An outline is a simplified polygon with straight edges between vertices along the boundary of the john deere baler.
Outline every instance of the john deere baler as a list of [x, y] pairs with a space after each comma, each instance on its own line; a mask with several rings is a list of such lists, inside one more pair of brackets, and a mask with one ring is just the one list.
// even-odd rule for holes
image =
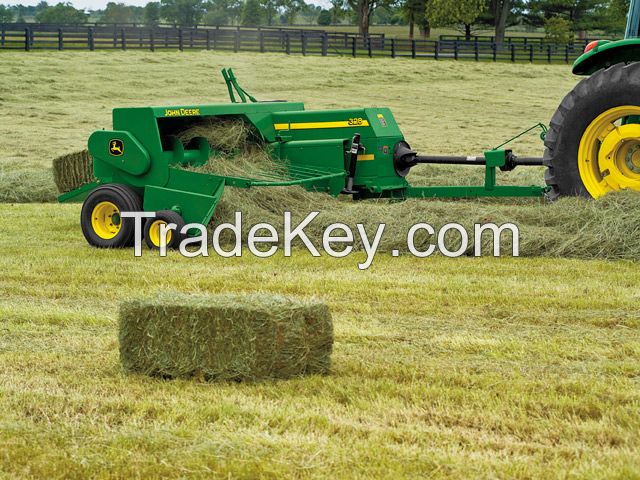
[[[546, 188], [539, 186], [496, 186], [496, 169], [509, 170], [518, 165], [541, 165], [541, 159], [518, 159], [509, 150], [499, 149], [489, 151], [482, 157], [427, 157], [417, 155], [406, 142], [390, 110], [386, 108], [364, 108], [305, 112], [302, 102], [258, 102], [240, 87], [231, 71], [223, 71], [232, 102], [228, 104], [113, 109], [113, 129], [96, 131], [89, 138], [88, 145], [96, 181], [61, 195], [61, 202], [84, 200], [81, 218], [83, 232], [89, 244], [100, 247], [120, 247], [130, 245], [134, 234], [133, 220], [120, 217], [122, 211], [150, 211], [158, 214], [145, 225], [146, 242], [157, 247], [159, 224], [171, 222], [178, 224], [193, 223], [208, 224], [225, 187], [250, 188], [299, 185], [307, 189], [336, 196], [340, 194], [352, 195], [354, 199], [378, 198], [512, 196], [542, 196]], [[179, 133], [204, 122], [229, 119], [242, 119], [256, 132], [278, 166], [264, 178], [216, 175], [191, 170], [183, 167], [205, 165], [214, 153], [206, 138], [194, 138], [185, 145], [179, 138]], [[420, 163], [483, 165], [486, 170], [484, 186], [414, 187], [405, 179], [412, 167]]]

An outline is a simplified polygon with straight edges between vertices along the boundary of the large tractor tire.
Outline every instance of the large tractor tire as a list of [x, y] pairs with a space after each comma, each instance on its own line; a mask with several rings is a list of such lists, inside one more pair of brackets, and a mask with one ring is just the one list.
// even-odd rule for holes
[[94, 189], [84, 201], [81, 213], [81, 226], [83, 234], [90, 245], [101, 248], [120, 248], [130, 246], [134, 239], [135, 223], [133, 218], [124, 218], [120, 216], [121, 212], [142, 212], [142, 203], [138, 194], [128, 186], [116, 184], [108, 184]]
[[579, 196], [598, 198], [610, 192], [625, 189], [640, 190], [640, 63], [620, 64], [599, 71], [579, 83], [564, 99], [552, 118], [545, 142], [544, 165], [548, 166], [545, 176], [546, 183], [551, 187], [548, 197], [553, 200], [560, 196]]

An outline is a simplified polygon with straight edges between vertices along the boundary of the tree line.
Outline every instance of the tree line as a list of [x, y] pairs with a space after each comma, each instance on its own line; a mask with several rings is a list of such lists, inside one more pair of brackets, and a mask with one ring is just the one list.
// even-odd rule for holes
[[14, 5], [10, 6], [0, 5], [0, 22], [23, 21], [27, 18], [43, 23], [65, 23], [76, 24], [94, 21], [109, 23], [138, 23], [152, 26], [161, 23], [169, 23], [182, 26], [192, 26], [197, 24], [258, 26], [263, 25], [293, 25], [297, 23], [316, 23], [320, 25], [357, 24], [361, 34], [368, 34], [371, 24], [407, 25], [410, 37], [418, 36], [429, 37], [432, 27], [457, 27], [468, 39], [478, 30], [492, 29], [497, 43], [502, 42], [508, 27], [519, 25], [545, 29], [547, 36], [558, 42], [569, 42], [576, 33], [598, 30], [606, 34], [619, 35], [624, 29], [629, 0], [330, 0], [330, 8], [324, 8], [308, 3], [304, 0], [161, 0], [148, 2], [144, 7], [128, 6], [123, 3], [109, 2], [105, 9], [87, 12], [74, 8], [69, 2], [50, 5], [44, 0], [35, 6]]

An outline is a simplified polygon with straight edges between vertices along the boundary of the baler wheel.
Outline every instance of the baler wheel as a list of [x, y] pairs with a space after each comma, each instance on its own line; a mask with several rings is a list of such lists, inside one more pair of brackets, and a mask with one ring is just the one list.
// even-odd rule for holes
[[640, 63], [620, 64], [599, 71], [579, 83], [564, 99], [552, 118], [545, 142], [544, 165], [548, 166], [545, 176], [546, 183], [551, 187], [548, 197], [553, 201], [560, 196], [580, 196], [598, 198], [609, 192], [625, 189], [640, 190]]
[[121, 218], [121, 212], [142, 211], [142, 206], [140, 198], [136, 192], [129, 187], [117, 184], [110, 184], [98, 187], [91, 192], [83, 203], [81, 214], [81, 226], [83, 234], [90, 245], [101, 248], [122, 248], [130, 245], [133, 240], [135, 223], [133, 218]]
[[176, 229], [167, 231], [166, 244], [167, 248], [171, 249], [175, 249], [179, 247], [180, 243], [184, 237], [180, 232], [185, 223], [181, 216], [175, 212], [170, 210], [156, 212], [156, 217], [147, 219], [144, 230], [144, 237], [147, 244], [151, 249], [158, 249], [160, 246], [160, 226], [172, 223], [176, 225]]

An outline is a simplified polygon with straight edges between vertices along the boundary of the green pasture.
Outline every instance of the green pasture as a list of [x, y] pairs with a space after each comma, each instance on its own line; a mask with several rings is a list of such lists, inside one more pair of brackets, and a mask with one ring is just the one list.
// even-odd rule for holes
[[[83, 148], [91, 131], [110, 127], [110, 110], [116, 106], [192, 104], [228, 101], [218, 70], [231, 65], [245, 88], [260, 99], [304, 100], [309, 108], [340, 108], [374, 105], [391, 107], [412, 146], [423, 153], [479, 154], [535, 123], [548, 121], [562, 98], [577, 82], [567, 67], [462, 62], [332, 58], [199, 52], [127, 52], [82, 52], [2, 53], [3, 75], [0, 87], [0, 197], [2, 201], [0, 252], [0, 478], [501, 478], [505, 479], [640, 478], [640, 352], [639, 273], [637, 260], [601, 260], [606, 253], [595, 249], [591, 260], [558, 258], [417, 258], [379, 254], [368, 271], [357, 270], [364, 253], [339, 260], [295, 250], [293, 257], [185, 258], [172, 251], [166, 259], [146, 250], [136, 259], [132, 250], [96, 250], [87, 246], [79, 227], [80, 205], [57, 205], [50, 168], [52, 157]], [[118, 358], [117, 306], [120, 301], [169, 291], [203, 293], [273, 293], [322, 299], [330, 306], [336, 331], [331, 374], [255, 384], [162, 380], [123, 373]], [[423, 167], [411, 174], [414, 181], [464, 183], [482, 178], [482, 171]], [[549, 230], [544, 202], [505, 201], [498, 202], [502, 219], [524, 205], [529, 223], [538, 220], [541, 229], [530, 228], [530, 236]], [[475, 202], [424, 202], [411, 203], [411, 216], [429, 221], [432, 210], [458, 212]], [[501, 175], [501, 182], [542, 183], [542, 170], [537, 168]], [[541, 140], [532, 134], [515, 145], [518, 154], [541, 156]], [[242, 199], [238, 191], [227, 198], [226, 210]], [[575, 209], [577, 226], [582, 204], [572, 199], [566, 206]], [[378, 219], [374, 203], [368, 215]]]

